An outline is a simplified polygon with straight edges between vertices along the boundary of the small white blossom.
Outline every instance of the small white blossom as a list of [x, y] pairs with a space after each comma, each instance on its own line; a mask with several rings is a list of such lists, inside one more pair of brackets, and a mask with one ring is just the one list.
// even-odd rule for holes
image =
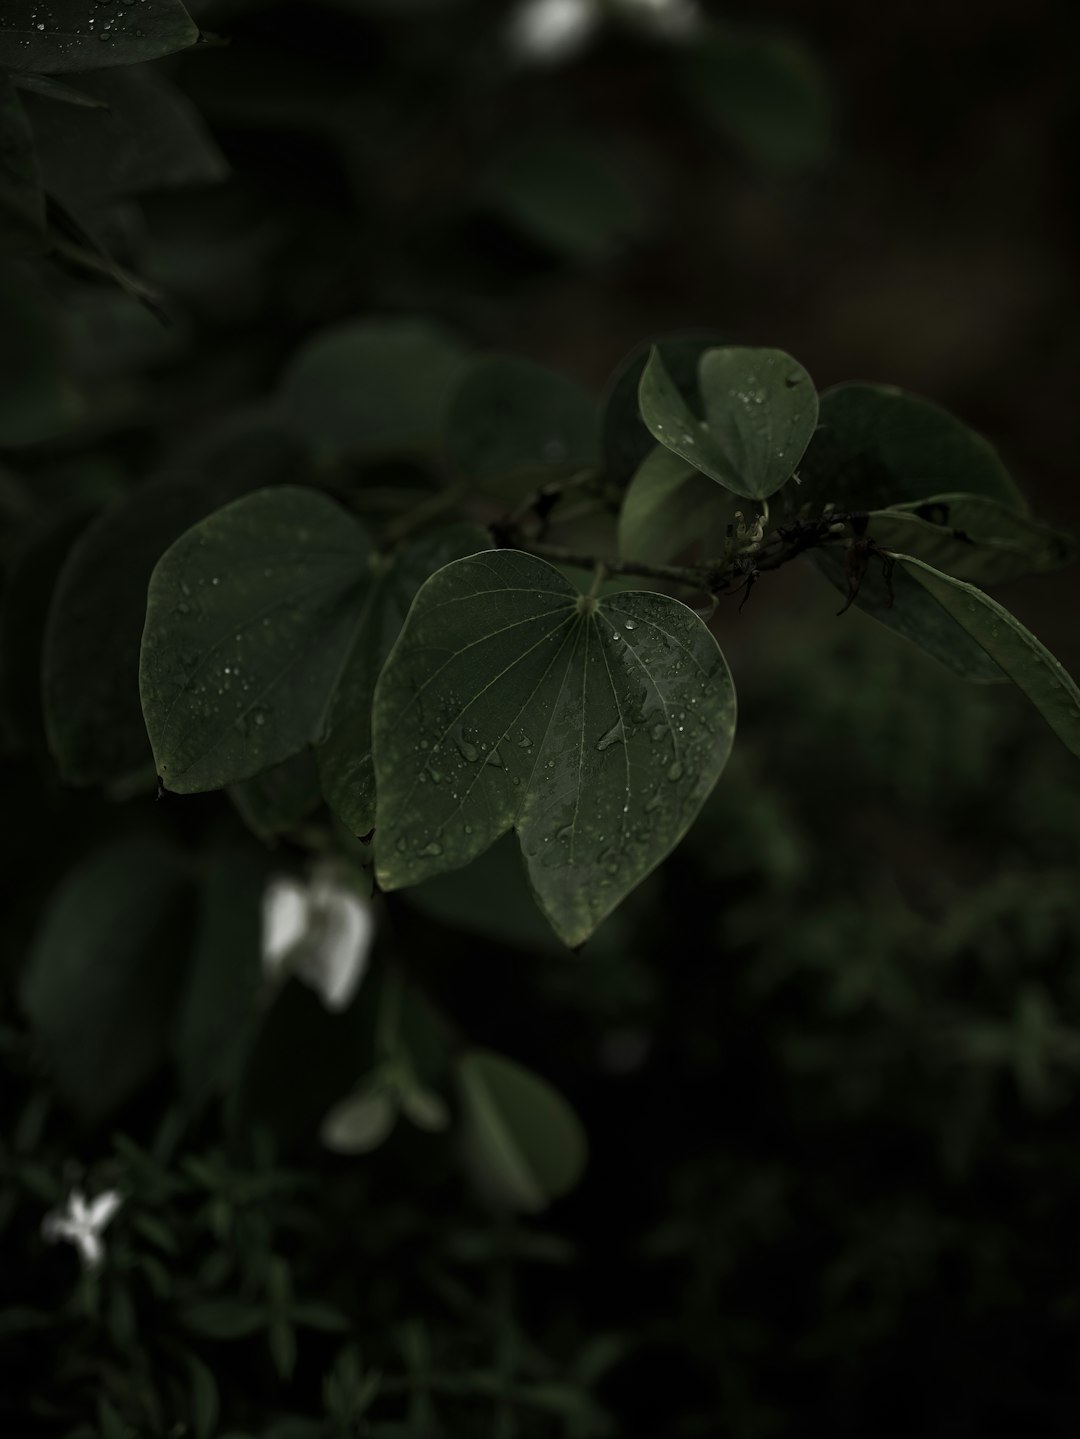
[[373, 907], [331, 871], [316, 872], [307, 884], [288, 876], [275, 876], [268, 882], [263, 898], [262, 956], [264, 972], [275, 979], [291, 972], [317, 992], [328, 1010], [341, 1011], [349, 1006], [367, 970], [375, 928]]
[[69, 1195], [65, 1205], [48, 1213], [42, 1223], [42, 1234], [47, 1242], [67, 1241], [77, 1248], [84, 1266], [89, 1270], [97, 1269], [103, 1261], [105, 1250], [101, 1235], [123, 1203], [120, 1193], [114, 1190], [104, 1191], [88, 1204], [81, 1190], [75, 1189]]
[[570, 60], [584, 49], [600, 25], [601, 11], [597, 0], [525, 0], [512, 15], [507, 30], [507, 45], [512, 55], [520, 62], [538, 64], [557, 64]]

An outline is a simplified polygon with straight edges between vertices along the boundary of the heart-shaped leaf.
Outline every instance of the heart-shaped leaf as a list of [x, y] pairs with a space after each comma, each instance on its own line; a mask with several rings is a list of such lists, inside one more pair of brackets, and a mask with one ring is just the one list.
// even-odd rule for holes
[[377, 875], [384, 889], [397, 889], [466, 864], [511, 828], [517, 832], [536, 898], [561, 939], [578, 945], [680, 841], [727, 761], [735, 729], [735, 694], [725, 660], [709, 631], [692, 611], [668, 596], [638, 591], [586, 598], [548, 562], [515, 551], [493, 551], [449, 564], [423, 585], [377, 684], [374, 707], [374, 756], [378, 784]]
[[898, 556], [903, 569], [954, 619], [1016, 686], [1022, 690], [1069, 750], [1080, 758], [1080, 688], [1056, 658], [1014, 616], [978, 588], [941, 573], [917, 558]]
[[158, 772], [167, 787], [182, 793], [217, 788], [258, 774], [322, 736], [329, 703], [350, 654], [370, 584], [370, 547], [364, 531], [332, 501], [315, 492], [282, 486], [249, 495], [222, 508], [181, 536], [161, 557], [150, 580], [140, 666], [140, 687], [144, 715]]
[[562, 1096], [540, 1077], [507, 1058], [485, 1050], [471, 1050], [459, 1059], [457, 1071], [461, 1099], [464, 1150], [467, 1162], [479, 1189], [492, 1201], [514, 1209], [536, 1212], [577, 1184], [587, 1161], [587, 1141], [579, 1120]]
[[818, 419], [818, 397], [808, 374], [793, 358], [780, 350], [725, 347], [706, 351], [699, 361], [699, 389], [704, 415], [699, 419], [672, 380], [655, 349], [641, 378], [639, 397], [642, 417], [656, 440], [733, 493], [747, 498], [764, 499], [790, 480], [812, 438]]

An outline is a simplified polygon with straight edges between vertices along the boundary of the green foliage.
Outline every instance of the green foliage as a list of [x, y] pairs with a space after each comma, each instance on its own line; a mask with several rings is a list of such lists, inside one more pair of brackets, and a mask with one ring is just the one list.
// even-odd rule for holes
[[100, 15], [83, 0], [51, 0], [44, 9], [34, 0], [10, 0], [0, 21], [0, 66], [11, 71], [51, 74], [94, 70], [155, 59], [197, 43], [198, 29], [178, 0], [140, 0], [139, 8]]

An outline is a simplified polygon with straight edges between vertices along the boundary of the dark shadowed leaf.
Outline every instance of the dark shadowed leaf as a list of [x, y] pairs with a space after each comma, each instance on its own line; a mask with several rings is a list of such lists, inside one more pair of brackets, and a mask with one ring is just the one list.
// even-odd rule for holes
[[332, 501], [315, 492], [283, 486], [254, 493], [223, 508], [183, 535], [158, 562], [150, 582], [139, 673], [143, 710], [159, 774], [168, 788], [184, 792], [216, 788], [248, 778], [289, 757], [322, 734], [330, 699], [347, 663], [370, 584], [370, 548], [365, 532]]
[[327, 714], [326, 726], [316, 752], [319, 773], [326, 801], [354, 835], [367, 835], [376, 823], [374, 767], [372, 757], [372, 702], [379, 673], [421, 584], [433, 573], [452, 560], [483, 550], [491, 543], [486, 532], [476, 527], [462, 524], [431, 531], [405, 548], [389, 564], [374, 573], [361, 611], [357, 617], [353, 640]]
[[818, 417], [817, 394], [806, 371], [784, 351], [728, 347], [706, 351], [699, 360], [699, 389], [703, 415], [698, 418], [669, 375], [658, 352], [653, 353], [642, 376], [638, 395], [643, 420], [657, 441], [732, 492], [743, 497], [761, 499], [771, 495], [791, 478], [811, 439]]
[[447, 456], [461, 476], [479, 483], [531, 466], [593, 463], [598, 457], [596, 404], [588, 392], [567, 377], [527, 360], [495, 357], [478, 362], [467, 374], [452, 400], [447, 419]]
[[0, 253], [17, 254], [37, 252], [45, 248], [45, 204], [31, 130], [18, 94], [10, 78], [0, 71]]
[[284, 408], [294, 432], [318, 453], [389, 454], [436, 449], [441, 442], [447, 402], [467, 363], [466, 353], [453, 336], [419, 319], [351, 322], [319, 335], [296, 354], [283, 377], [281, 391]]
[[976, 587], [945, 575], [918, 559], [900, 555], [899, 564], [948, 615], [952, 617], [1016, 686], [1022, 690], [1069, 750], [1080, 758], [1080, 689], [1058, 660], [1007, 610]]
[[686, 461], [663, 446], [656, 446], [635, 474], [623, 498], [618, 525], [619, 556], [655, 563], [666, 563], [696, 544], [704, 557], [718, 553], [738, 501]]
[[448, 565], [423, 586], [377, 685], [374, 710], [375, 764], [379, 793], [377, 872], [381, 885], [393, 890], [463, 866], [511, 828], [517, 832], [537, 901], [566, 944], [578, 945], [679, 842], [726, 763], [734, 733], [734, 692], [725, 661], [710, 633], [692, 611], [667, 596], [633, 591], [588, 600], [547, 562], [513, 551], [493, 551]]
[[547, 1082], [514, 1061], [486, 1050], [470, 1050], [458, 1060], [457, 1071], [462, 1117], [462, 1146], [467, 1165], [476, 1185], [491, 1202], [517, 1210], [536, 1213], [575, 1186], [585, 1167], [588, 1144], [579, 1120], [563, 1097]]
[[376, 1078], [334, 1105], [323, 1120], [319, 1136], [326, 1147], [339, 1154], [357, 1154], [368, 1153], [379, 1147], [393, 1130], [399, 1111], [398, 1095], [394, 1089], [383, 1084]]
[[137, 6], [101, 6], [79, 0], [6, 0], [0, 15], [0, 66], [13, 71], [27, 71], [51, 74], [99, 69], [156, 59], [195, 44], [200, 33], [179, 0], [141, 0]]
[[318, 807], [322, 797], [318, 768], [313, 750], [304, 747], [299, 753], [256, 775], [229, 788], [229, 795], [241, 816], [256, 835], [269, 840], [293, 830]]
[[912, 555], [957, 578], [983, 587], [1003, 583], [1027, 574], [1051, 572], [1074, 561], [1077, 547], [1070, 536], [1033, 520], [1000, 502], [971, 494], [950, 494], [871, 513], [867, 533], [883, 548]]
[[49, 745], [63, 778], [73, 784], [98, 784], [122, 780], [143, 770], [151, 774], [152, 755], [139, 700], [139, 651], [145, 616], [147, 586], [154, 566], [172, 542], [213, 506], [207, 489], [191, 482], [172, 481], [147, 485], [109, 507], [89, 527], [69, 554], [53, 597], [45, 640], [42, 693]]
[[163, 1059], [167, 1050], [186, 945], [184, 870], [177, 854], [158, 839], [141, 835], [93, 853], [65, 879], [53, 897], [33, 946], [20, 988], [23, 1004], [67, 1102], [92, 1119], [102, 1117], [131, 1095]]
[[66, 359], [59, 313], [35, 275], [21, 264], [0, 264], [0, 334], [5, 338], [0, 346], [0, 448], [32, 445], [68, 432], [84, 414], [83, 400], [73, 385]]
[[802, 484], [797, 497], [816, 514], [832, 503], [840, 511], [877, 509], [955, 492], [981, 495], [1023, 512], [1027, 506], [993, 447], [980, 435], [931, 402], [890, 386], [854, 383], [835, 386], [821, 395], [819, 427], [799, 469]]

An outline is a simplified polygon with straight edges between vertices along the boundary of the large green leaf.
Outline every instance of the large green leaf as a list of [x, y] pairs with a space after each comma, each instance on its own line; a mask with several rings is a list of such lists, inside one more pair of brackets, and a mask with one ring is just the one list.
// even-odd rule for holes
[[378, 682], [374, 707], [374, 753], [378, 788], [377, 875], [384, 888], [396, 889], [466, 864], [512, 827], [518, 835], [536, 898], [562, 940], [577, 946], [679, 842], [727, 761], [733, 738], [736, 702], [728, 668], [712, 636], [694, 613], [670, 597], [639, 591], [587, 599], [547, 562], [513, 551], [494, 551], [452, 563], [425, 582]]
[[87, 857], [51, 897], [21, 984], [22, 1001], [67, 1101], [92, 1119], [103, 1116], [135, 1091], [166, 1054], [184, 954], [185, 889], [180, 858], [154, 837], [141, 836], [116, 843]]
[[706, 351], [699, 361], [699, 386], [703, 417], [699, 419], [668, 373], [658, 352], [654, 351], [641, 378], [639, 397], [642, 417], [656, 440], [733, 493], [747, 498], [764, 499], [790, 480], [813, 435], [818, 416], [818, 398], [807, 372], [787, 354], [778, 350], [726, 347]]
[[464, 1155], [480, 1191], [497, 1205], [535, 1213], [574, 1187], [583, 1172], [587, 1156], [587, 1140], [579, 1120], [562, 1096], [547, 1082], [514, 1061], [486, 1050], [469, 1050], [458, 1060], [457, 1073], [461, 1102]]
[[623, 498], [618, 524], [618, 546], [621, 557], [663, 564], [693, 546], [700, 545], [704, 556], [718, 553], [737, 501], [686, 461], [663, 446], [656, 446], [635, 474]]
[[1026, 574], [1050, 572], [1072, 562], [1077, 548], [1070, 537], [1046, 525], [1042, 525], [998, 501], [967, 494], [953, 494], [870, 513], [867, 533], [883, 548], [910, 554], [960, 579], [982, 586], [1000, 584]]
[[901, 566], [949, 616], [953, 618], [997, 666], [1022, 690], [1069, 750], [1080, 758], [1080, 688], [1044, 645], [1002, 606], [974, 586], [941, 573], [918, 558], [898, 556]]
[[533, 466], [594, 463], [598, 456], [596, 404], [588, 392], [567, 377], [528, 360], [492, 356], [481, 361], [467, 373], [451, 404], [447, 420], [447, 453], [456, 470], [468, 480], [481, 483], [514, 471]]
[[208, 489], [187, 481], [148, 484], [106, 509], [81, 537], [68, 556], [50, 607], [42, 665], [44, 714], [49, 745], [63, 778], [73, 784], [95, 784], [122, 780], [144, 768], [149, 773], [152, 757], [139, 700], [139, 652], [145, 614], [147, 586], [155, 564], [172, 542], [213, 506]]
[[372, 705], [376, 681], [419, 588], [428, 577], [450, 561], [486, 548], [490, 542], [486, 531], [464, 524], [439, 529], [417, 539], [374, 575], [357, 619], [349, 653], [328, 711], [325, 734], [317, 750], [318, 769], [326, 801], [355, 835], [367, 835], [375, 824], [375, 774], [372, 756]]
[[10, 78], [0, 71], [0, 253], [30, 253], [45, 249], [45, 205], [31, 130], [18, 94]]
[[890, 386], [852, 383], [833, 387], [821, 396], [819, 427], [800, 467], [800, 500], [818, 514], [830, 503], [840, 511], [877, 509], [954, 492], [982, 495], [1022, 512], [1027, 506], [991, 444], [948, 412], [933, 403]]
[[333, 502], [316, 492], [283, 486], [250, 494], [215, 513], [179, 538], [158, 562], [150, 582], [139, 672], [143, 711], [159, 775], [168, 788], [188, 792], [220, 787], [257, 774], [322, 736], [330, 699], [350, 655], [370, 584], [370, 547], [364, 531]]
[[419, 320], [374, 320], [348, 323], [317, 336], [296, 354], [282, 380], [282, 401], [293, 431], [319, 453], [374, 455], [433, 450], [441, 443], [447, 403], [468, 362], [461, 344], [439, 328]]
[[138, 5], [97, 5], [85, 0], [7, 0], [0, 15], [0, 67], [15, 71], [33, 71], [49, 74], [100, 69], [155, 59], [196, 44], [199, 31], [179, 0], [139, 0]]

